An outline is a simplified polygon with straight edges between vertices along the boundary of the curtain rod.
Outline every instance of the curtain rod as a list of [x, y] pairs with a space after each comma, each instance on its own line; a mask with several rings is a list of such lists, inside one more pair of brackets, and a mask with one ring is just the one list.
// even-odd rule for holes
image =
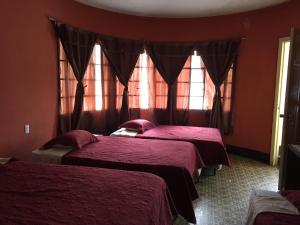
[[[48, 16], [48, 19], [51, 21], [56, 22], [60, 22], [54, 18], [50, 16]], [[243, 40], [247, 40], [247, 37], [242, 37], [239, 39]], [[146, 42], [146, 40], [141, 40], [144, 42]]]

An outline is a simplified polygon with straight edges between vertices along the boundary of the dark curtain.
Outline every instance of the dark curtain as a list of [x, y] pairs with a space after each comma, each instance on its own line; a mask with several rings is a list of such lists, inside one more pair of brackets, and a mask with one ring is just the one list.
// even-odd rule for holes
[[[83, 106], [84, 88], [82, 81], [87, 67], [96, 41], [97, 35], [93, 33], [89, 32], [82, 31], [68, 26], [64, 24], [59, 23], [55, 22], [54, 26], [56, 33], [61, 42], [67, 58], [71, 66], [77, 81], [74, 106], [73, 111], [71, 115], [71, 124], [70, 128], [75, 129], [78, 127], [79, 121]], [[61, 131], [66, 131], [66, 127], [61, 127]], [[59, 124], [62, 126], [64, 124]]]
[[187, 125], [188, 123], [190, 112], [190, 97], [191, 77], [191, 66], [192, 58], [190, 55], [187, 60], [176, 81], [176, 93], [176, 108], [174, 111], [173, 123], [176, 125]]
[[102, 84], [103, 86], [102, 91], [102, 95], [104, 111], [104, 118], [102, 122], [103, 123], [101, 126], [103, 130], [102, 134], [108, 135], [117, 129], [120, 124], [120, 112], [116, 107], [117, 103], [116, 102], [116, 93], [117, 95], [116, 86], [116, 77], [113, 73], [111, 66], [109, 63], [107, 58], [103, 52], [102, 54]]
[[[116, 76], [113, 75], [110, 64], [108, 62], [107, 58], [101, 50], [101, 56], [100, 63], [99, 65], [99, 58], [97, 63], [96, 60], [96, 55], [95, 51], [92, 56], [83, 81], [86, 86], [85, 90], [85, 94], [83, 107], [83, 111], [80, 118], [79, 123], [79, 129], [90, 131], [92, 133], [96, 133], [105, 135], [109, 135], [111, 132], [115, 131], [120, 123], [119, 120], [119, 110], [116, 109]], [[95, 89], [99, 87], [99, 77], [96, 76], [96, 73], [101, 71], [101, 95], [96, 95], [97, 91], [100, 91]], [[98, 85], [95, 83], [98, 82]]]
[[139, 57], [143, 50], [144, 46], [142, 41], [138, 41], [125, 39], [116, 38], [104, 36], [100, 36], [99, 38], [102, 44], [103, 50], [109, 61], [115, 74], [124, 87], [122, 99], [122, 104], [120, 114], [121, 114], [120, 121], [121, 123], [127, 121], [129, 118], [128, 95], [128, 83], [133, 71]]
[[167, 119], [169, 124], [175, 124], [174, 117], [174, 112], [176, 109], [176, 87], [175, 82], [180, 74], [187, 59], [190, 55], [195, 45], [188, 43], [178, 43], [146, 42], [146, 50], [153, 62], [155, 66], [164, 80], [168, 85], [167, 105], [167, 109], [168, 117]]
[[215, 41], [203, 43], [199, 44], [198, 49], [204, 63], [211, 79], [214, 84], [215, 88], [215, 93], [213, 101], [213, 105], [210, 117], [210, 121], [209, 123], [210, 127], [215, 127], [220, 129], [222, 133], [226, 133], [226, 130], [224, 128], [223, 113], [223, 109], [221, 91], [220, 87], [227, 78], [228, 73], [231, 67], [237, 59], [237, 53], [239, 48], [240, 42], [239, 40], [228, 40], [224, 41]]

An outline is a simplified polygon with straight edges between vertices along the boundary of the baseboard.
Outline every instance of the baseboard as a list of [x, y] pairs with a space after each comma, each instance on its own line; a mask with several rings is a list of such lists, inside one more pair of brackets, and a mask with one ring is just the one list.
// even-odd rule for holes
[[269, 164], [270, 160], [270, 154], [265, 153], [257, 151], [258, 150], [246, 149], [248, 148], [239, 147], [231, 145], [226, 145], [227, 151], [229, 153], [230, 153], [246, 157], [260, 161], [264, 163]]

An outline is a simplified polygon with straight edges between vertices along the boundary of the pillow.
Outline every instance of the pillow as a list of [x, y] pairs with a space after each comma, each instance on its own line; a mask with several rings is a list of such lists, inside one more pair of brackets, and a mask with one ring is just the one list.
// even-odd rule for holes
[[125, 128], [137, 130], [140, 133], [142, 133], [155, 127], [155, 125], [149, 121], [148, 120], [140, 119], [134, 119], [136, 120], [131, 120], [126, 122], [119, 126], [119, 128]]
[[62, 135], [55, 138], [46, 143], [42, 148], [43, 149], [48, 149], [55, 146], [68, 146], [73, 148], [71, 149], [80, 149], [84, 146], [91, 143], [97, 142], [99, 141], [94, 135], [87, 131], [83, 130], [74, 130], [67, 132]]
[[7, 163], [12, 160], [11, 156], [10, 158], [0, 158], [0, 165], [3, 165]]

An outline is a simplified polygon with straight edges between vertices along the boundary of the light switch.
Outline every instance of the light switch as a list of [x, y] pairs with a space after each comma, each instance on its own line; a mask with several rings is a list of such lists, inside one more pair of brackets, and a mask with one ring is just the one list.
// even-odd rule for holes
[[30, 132], [30, 125], [28, 124], [27, 123], [24, 127], [24, 132], [25, 134], [29, 134]]

